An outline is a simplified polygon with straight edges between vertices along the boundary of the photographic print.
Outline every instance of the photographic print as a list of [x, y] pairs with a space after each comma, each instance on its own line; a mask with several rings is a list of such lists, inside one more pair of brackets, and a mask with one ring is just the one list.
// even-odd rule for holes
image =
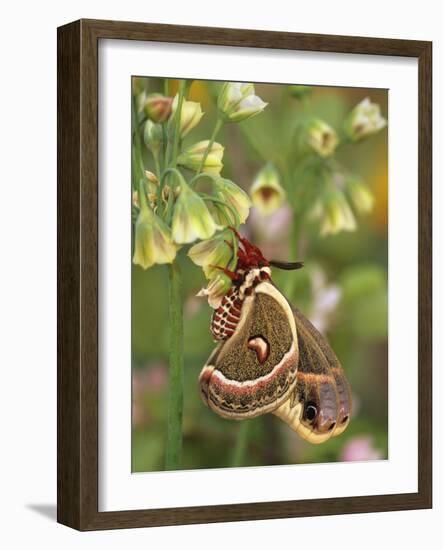
[[133, 228], [132, 261], [132, 471], [137, 472], [378, 460], [388, 459], [388, 90], [382, 89], [170, 79], [133, 75], [130, 96], [132, 116], [132, 180], [128, 184], [128, 218]]

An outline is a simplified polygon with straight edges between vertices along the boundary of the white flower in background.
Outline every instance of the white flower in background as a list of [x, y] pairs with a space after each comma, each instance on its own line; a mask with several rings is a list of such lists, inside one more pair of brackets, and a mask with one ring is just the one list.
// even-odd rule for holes
[[[191, 101], [183, 100], [181, 112], [180, 131], [180, 135], [183, 139], [193, 128], [197, 126], [201, 119], [204, 113], [202, 112], [200, 103]], [[172, 113], [175, 114], [178, 104], [178, 95], [176, 95], [173, 101], [172, 106]], [[174, 116], [170, 118], [170, 123], [173, 123]]]
[[347, 179], [345, 184], [346, 186], [346, 191], [350, 199], [352, 204], [356, 210], [360, 213], [366, 213], [371, 211], [373, 207], [374, 203], [374, 197], [370, 190], [363, 182], [360, 177], [353, 176], [348, 178]]
[[328, 192], [321, 207], [323, 218], [321, 226], [321, 235], [336, 234], [342, 231], [354, 231], [356, 228], [356, 224], [354, 216], [350, 207], [342, 191], [336, 189]]
[[[203, 140], [187, 148], [178, 156], [177, 163], [191, 170], [197, 171], [199, 169], [207, 148], [209, 144], [209, 140]], [[224, 149], [222, 145], [214, 141], [205, 161], [201, 171], [208, 173], [218, 175], [223, 167], [222, 161]]]
[[257, 175], [250, 190], [253, 205], [257, 208], [262, 215], [270, 215], [282, 205], [285, 199], [286, 194], [280, 183], [280, 178], [278, 173], [274, 166], [269, 162]]
[[358, 141], [377, 133], [387, 125], [387, 121], [381, 114], [380, 106], [376, 103], [372, 103], [369, 98], [365, 98], [351, 111], [344, 124], [344, 128], [347, 135], [352, 141]]
[[326, 157], [330, 156], [334, 153], [339, 141], [337, 134], [332, 127], [322, 120], [318, 119], [313, 119], [307, 126], [305, 132], [305, 141], [306, 145], [322, 157]]
[[144, 127], [144, 142], [147, 147], [155, 154], [159, 152], [162, 146], [163, 142], [163, 134], [162, 125], [155, 123], [151, 120], [147, 120]]
[[172, 233], [173, 241], [179, 244], [190, 243], [198, 239], [207, 239], [215, 233], [217, 226], [208, 209], [203, 199], [194, 191], [189, 186], [183, 178], [181, 178], [180, 185], [180, 191], [174, 206], [172, 222]]
[[217, 107], [223, 119], [227, 122], [240, 122], [249, 118], [261, 112], [268, 105], [259, 96], [255, 95], [255, 89], [253, 83], [226, 82], [223, 86], [218, 97]]

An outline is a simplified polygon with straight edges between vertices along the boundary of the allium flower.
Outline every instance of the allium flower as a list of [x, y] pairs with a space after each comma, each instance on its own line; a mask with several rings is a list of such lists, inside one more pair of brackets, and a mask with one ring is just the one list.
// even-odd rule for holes
[[160, 217], [155, 214], [142, 197], [141, 204], [141, 208], [135, 226], [135, 247], [133, 259], [133, 263], [141, 266], [142, 268], [147, 269], [155, 264], [171, 263], [175, 259], [177, 247], [172, 242], [171, 232], [169, 228]]
[[[250, 208], [252, 205], [251, 201], [247, 194], [238, 186], [233, 182], [224, 178], [218, 178], [215, 182], [218, 197], [227, 202], [238, 214], [240, 224], [244, 223], [248, 217]], [[227, 213], [228, 219], [232, 219], [232, 214], [229, 210]]]
[[261, 214], [268, 215], [272, 213], [280, 207], [285, 199], [286, 195], [284, 190], [281, 185], [279, 175], [274, 166], [269, 162], [258, 174], [250, 190], [253, 205], [258, 209]]
[[[202, 112], [200, 103], [191, 101], [183, 100], [181, 112], [180, 131], [180, 135], [182, 138], [188, 134], [193, 128], [197, 126], [201, 119], [204, 113]], [[172, 111], [174, 115], [178, 105], [178, 95], [176, 95], [173, 101], [172, 106]]]
[[358, 212], [362, 213], [366, 213], [371, 211], [373, 207], [374, 202], [374, 198], [370, 190], [363, 182], [359, 177], [349, 177], [346, 181], [346, 190], [354, 207]]
[[209, 283], [207, 287], [199, 291], [197, 296], [202, 297], [207, 297], [208, 303], [213, 309], [217, 309], [220, 305], [223, 297], [230, 288], [232, 284], [232, 282], [228, 276], [223, 273], [219, 273], [214, 279], [212, 279]]
[[321, 228], [321, 235], [336, 234], [341, 231], [354, 231], [356, 228], [356, 224], [354, 216], [348, 203], [345, 197], [341, 191], [336, 189], [327, 194], [324, 200], [323, 207], [323, 212], [324, 216]]
[[234, 257], [234, 250], [232, 242], [234, 235], [231, 230], [227, 229], [210, 238], [193, 245], [189, 250], [188, 255], [195, 264], [203, 268], [206, 278], [211, 279], [222, 272], [217, 267], [226, 267], [230, 264]]
[[383, 454], [382, 450], [375, 447], [373, 438], [370, 436], [360, 436], [349, 440], [345, 444], [341, 454], [341, 461], [355, 461], [378, 460], [383, 459]]
[[[191, 170], [197, 171], [199, 169], [209, 143], [209, 140], [205, 140], [194, 144], [186, 149], [178, 156], [177, 163]], [[223, 167], [222, 161], [224, 148], [221, 144], [214, 142], [205, 160], [203, 167], [203, 172], [218, 175]]]
[[261, 98], [255, 95], [255, 89], [253, 83], [226, 82], [223, 86], [218, 97], [218, 109], [223, 119], [227, 122], [240, 122], [249, 118], [261, 112], [266, 107], [267, 103], [263, 102]]
[[212, 236], [215, 232], [217, 228], [216, 224], [202, 198], [194, 191], [189, 186], [183, 178], [181, 178], [179, 195], [174, 206], [172, 222], [172, 234], [174, 242], [179, 244], [190, 243], [198, 239], [206, 239]]
[[156, 122], [163, 122], [168, 119], [171, 113], [172, 107], [172, 97], [166, 97], [161, 94], [157, 93], [153, 93], [148, 95], [145, 99], [144, 108], [145, 113], [152, 121]]
[[154, 154], [159, 152], [162, 146], [163, 140], [163, 133], [161, 125], [155, 123], [151, 120], [147, 120], [144, 127], [144, 140], [145, 144]]
[[344, 129], [348, 137], [353, 141], [359, 141], [376, 133], [382, 129], [387, 125], [387, 121], [381, 114], [380, 106], [376, 103], [372, 103], [369, 98], [365, 98], [355, 107], [348, 116], [344, 124]]
[[322, 157], [327, 157], [333, 154], [339, 142], [339, 139], [334, 129], [325, 122], [319, 119], [313, 119], [306, 128], [305, 139], [306, 145]]

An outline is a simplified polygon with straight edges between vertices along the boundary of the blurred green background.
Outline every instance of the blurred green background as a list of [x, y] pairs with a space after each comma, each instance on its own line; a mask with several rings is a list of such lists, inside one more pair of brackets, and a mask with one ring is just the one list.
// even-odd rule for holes
[[[194, 296], [206, 283], [202, 271], [186, 257], [187, 246], [179, 254], [184, 280], [185, 358], [183, 469], [228, 467], [239, 464], [235, 443], [243, 424], [249, 423], [241, 465], [248, 466], [377, 459], [387, 458], [388, 424], [387, 273], [388, 251], [387, 228], [388, 166], [387, 130], [353, 145], [342, 145], [337, 154], [337, 159], [363, 178], [375, 197], [375, 207], [368, 215], [359, 217], [357, 231], [322, 237], [315, 228], [307, 227], [303, 232], [297, 258], [292, 258], [290, 241], [293, 213], [288, 203], [266, 218], [253, 208], [246, 224], [240, 229], [271, 259], [304, 260], [305, 268], [296, 272], [273, 271], [273, 280], [285, 294], [327, 337], [343, 366], [352, 388], [353, 412], [349, 427], [343, 434], [320, 445], [307, 444], [272, 414], [241, 422], [222, 419], [208, 409], [199, 398], [198, 375], [214, 346], [209, 328], [211, 311], [205, 299]], [[133, 436], [132, 441], [132, 471], [163, 471], [167, 420], [168, 367], [167, 268], [157, 265], [145, 271], [132, 265]], [[281, 168], [289, 133], [304, 106], [289, 95], [287, 85], [256, 84], [256, 93], [270, 105], [260, 115], [239, 124], [226, 124], [216, 139], [225, 146], [223, 175], [248, 191], [258, 171], [270, 160]], [[386, 90], [326, 87], [314, 87], [309, 109], [333, 127], [340, 128], [344, 118], [355, 105], [366, 97], [380, 104], [382, 113], [387, 119], [388, 95]], [[185, 145], [210, 137], [216, 115], [215, 98], [219, 83], [194, 81], [188, 99], [201, 102], [205, 115], [201, 122], [185, 140]], [[163, 92], [163, 79], [138, 78], [136, 84], [149, 92]], [[145, 167], [153, 169], [152, 157], [146, 156]], [[176, 82], [170, 81], [171, 90], [176, 89]]]

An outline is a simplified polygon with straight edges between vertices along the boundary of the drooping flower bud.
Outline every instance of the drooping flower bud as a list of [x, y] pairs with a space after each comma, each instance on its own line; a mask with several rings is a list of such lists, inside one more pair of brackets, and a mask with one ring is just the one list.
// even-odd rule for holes
[[255, 95], [255, 89], [253, 83], [226, 82], [223, 86], [218, 97], [217, 107], [222, 118], [227, 122], [240, 122], [249, 118], [261, 112], [268, 105], [259, 96]]
[[171, 97], [166, 97], [161, 94], [157, 93], [147, 95], [145, 101], [144, 106], [144, 110], [147, 116], [153, 121], [157, 123], [166, 121], [169, 117], [171, 113], [172, 107], [172, 101], [173, 101]]
[[[204, 113], [202, 112], [200, 103], [191, 101], [183, 100], [181, 111], [180, 130], [180, 135], [183, 139], [193, 128], [197, 126], [201, 119]], [[178, 104], [178, 95], [176, 95], [173, 101], [172, 106], [172, 111], [173, 115], [175, 114]], [[171, 125], [173, 122], [174, 116], [171, 120]]]
[[[248, 217], [250, 209], [252, 205], [251, 201], [247, 194], [240, 187], [230, 180], [220, 177], [215, 181], [215, 185], [217, 196], [228, 203], [237, 213], [240, 225], [244, 223]], [[227, 218], [232, 220], [233, 216], [231, 211], [226, 211]]]
[[336, 234], [341, 231], [354, 231], [356, 228], [356, 224], [354, 216], [350, 207], [342, 191], [335, 189], [328, 192], [324, 199], [323, 208], [323, 219], [321, 227], [321, 235]]
[[[196, 172], [199, 168], [203, 159], [207, 148], [209, 144], [209, 140], [205, 140], [194, 144], [186, 149], [178, 156], [177, 161], [178, 164]], [[207, 173], [218, 175], [223, 167], [222, 161], [224, 149], [222, 145], [214, 141], [205, 160], [202, 170]]]
[[333, 154], [339, 142], [337, 134], [333, 128], [321, 119], [312, 119], [306, 127], [303, 138], [306, 146], [314, 151], [322, 157], [327, 157]]
[[216, 224], [209, 211], [203, 199], [181, 178], [179, 194], [174, 206], [172, 222], [172, 234], [174, 242], [179, 244], [190, 243], [198, 239], [206, 239], [212, 236], [217, 228]]
[[195, 264], [202, 267], [207, 279], [211, 279], [221, 272], [219, 268], [227, 268], [230, 263], [234, 260], [234, 246], [233, 242], [234, 234], [230, 229], [225, 229], [212, 237], [202, 241], [192, 246], [188, 252], [188, 255]]
[[207, 297], [208, 303], [213, 309], [217, 309], [220, 305], [224, 296], [228, 291], [232, 285], [232, 280], [222, 272], [214, 277], [209, 283], [207, 287], [202, 289], [198, 292], [197, 296], [202, 297]]
[[348, 194], [352, 204], [357, 211], [361, 213], [366, 213], [371, 211], [373, 207], [374, 202], [374, 198], [370, 190], [363, 182], [359, 177], [355, 176], [351, 176], [346, 179], [346, 190]]
[[258, 209], [261, 214], [268, 215], [272, 213], [280, 207], [285, 199], [286, 194], [280, 183], [280, 177], [275, 167], [269, 162], [258, 174], [250, 190], [253, 205]]
[[133, 263], [147, 269], [155, 264], [170, 263], [175, 259], [177, 248], [172, 241], [171, 230], [160, 217], [155, 214], [142, 200], [141, 207], [135, 226], [135, 246], [134, 250]]
[[151, 120], [147, 120], [144, 127], [144, 141], [146, 146], [151, 150], [153, 154], [157, 154], [161, 149], [163, 142], [163, 133], [161, 125], [155, 123]]
[[369, 98], [365, 98], [352, 110], [345, 121], [344, 126], [345, 132], [350, 139], [355, 142], [370, 136], [378, 132], [387, 125], [387, 121], [381, 114], [380, 106], [376, 103], [372, 103]]

